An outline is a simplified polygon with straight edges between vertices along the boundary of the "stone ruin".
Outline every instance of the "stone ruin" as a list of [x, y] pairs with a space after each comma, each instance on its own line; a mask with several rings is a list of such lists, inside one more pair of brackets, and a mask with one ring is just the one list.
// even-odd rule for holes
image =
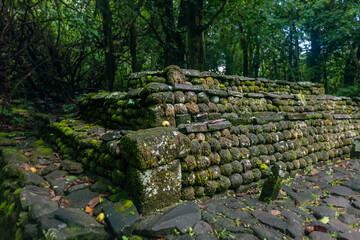
[[124, 187], [130, 192], [139, 211], [146, 215], [158, 209], [176, 203], [181, 199], [190, 200], [196, 197], [209, 196], [229, 190], [242, 191], [269, 175], [271, 166], [277, 163], [284, 171], [286, 176], [293, 176], [297, 173], [313, 166], [349, 156], [353, 140], [359, 135], [360, 123], [360, 99], [325, 95], [324, 85], [305, 82], [292, 82], [235, 76], [225, 76], [210, 72], [182, 69], [175, 66], [170, 66], [162, 71], [134, 73], [130, 77], [128, 83], [130, 90], [126, 92], [98, 93], [91, 93], [81, 100], [80, 109], [81, 119], [71, 118], [51, 122], [42, 128], [44, 136], [57, 147], [63, 157], [77, 160], [92, 172], [110, 179], [114, 184]]

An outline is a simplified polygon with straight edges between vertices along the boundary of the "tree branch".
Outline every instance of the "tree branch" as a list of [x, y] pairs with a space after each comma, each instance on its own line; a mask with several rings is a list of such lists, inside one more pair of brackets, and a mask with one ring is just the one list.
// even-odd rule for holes
[[229, 2], [229, 0], [226, 0], [220, 9], [216, 11], [216, 12], [208, 22], [207, 24], [201, 26], [200, 29], [202, 31], [204, 31], [209, 28], [220, 14], [224, 11], [225, 7]]

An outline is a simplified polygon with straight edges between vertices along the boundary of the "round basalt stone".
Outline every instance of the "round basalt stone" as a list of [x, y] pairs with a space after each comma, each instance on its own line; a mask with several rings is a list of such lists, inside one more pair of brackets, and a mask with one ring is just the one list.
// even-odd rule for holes
[[261, 162], [265, 164], [270, 165], [270, 156], [266, 155], [261, 155], [259, 158]]
[[292, 141], [294, 145], [294, 149], [297, 149], [301, 147], [301, 141], [299, 139], [295, 139]]
[[253, 169], [252, 172], [254, 177], [254, 181], [258, 181], [261, 177], [262, 175], [261, 171], [257, 168]]
[[210, 100], [209, 101], [209, 97], [203, 92], [200, 92], [197, 96], [198, 101], [199, 103], [203, 103], [208, 104]]
[[272, 135], [269, 133], [264, 133], [263, 136], [265, 139], [266, 143], [272, 143], [273, 142], [272, 139]]
[[292, 135], [291, 137], [291, 132], [288, 130], [284, 130], [286, 131], [283, 131], [285, 141], [286, 140], [287, 140], [291, 139]]
[[271, 134], [270, 132], [271, 138], [273, 143], [279, 142], [279, 137], [277, 133], [273, 132]]
[[231, 134], [229, 137], [229, 138], [232, 142], [232, 145], [238, 147], [240, 145], [240, 141], [238, 136], [234, 134]]
[[199, 112], [202, 113], [206, 113], [210, 112], [210, 110], [208, 104], [203, 103], [199, 103], [201, 104], [198, 104]]
[[302, 133], [301, 129], [297, 129], [295, 130], [297, 133], [297, 137], [299, 138], [303, 137], [303, 131]]
[[262, 155], [267, 155], [268, 154], [268, 150], [264, 145], [260, 145], [258, 146], [259, 154]]
[[258, 139], [256, 135], [252, 133], [249, 133], [248, 138], [250, 140], [250, 144], [253, 145], [257, 145], [258, 141]]
[[240, 151], [240, 155], [241, 159], [248, 158], [250, 157], [250, 151], [246, 148], [240, 148], [239, 151]]
[[219, 141], [214, 138], [210, 138], [209, 141], [210, 147], [211, 145], [211, 150], [214, 152], [219, 152], [221, 150], [221, 146]]
[[220, 140], [219, 141], [222, 148], [227, 149], [231, 148], [232, 146], [232, 141], [229, 139], [224, 137], [220, 137]]
[[196, 133], [196, 135], [195, 139], [200, 142], [203, 143], [201, 142], [205, 141], [206, 138], [204, 134], [202, 133]]
[[313, 145], [313, 146], [315, 150], [315, 151], [319, 151], [321, 148], [320, 144], [319, 144], [315, 142]]
[[231, 133], [236, 135], [240, 135], [240, 131], [239, 127], [233, 126], [230, 128], [230, 131]]
[[290, 153], [291, 152], [286, 152], [284, 153], [283, 154], [283, 158], [282, 158], [284, 162], [287, 162], [291, 160]]
[[249, 131], [248, 128], [247, 128], [243, 126], [239, 126], [240, 133], [246, 135], [246, 136], [249, 135]]
[[233, 171], [232, 169], [232, 165], [229, 163], [227, 164], [221, 165], [220, 168], [222, 175], [226, 176], [230, 176], [231, 175]]
[[227, 138], [229, 138], [231, 134], [229, 130], [228, 129], [225, 129], [221, 130], [221, 136]]
[[214, 131], [212, 134], [212, 136], [216, 139], [220, 139], [221, 135], [221, 132], [219, 131]]
[[217, 111], [217, 107], [216, 104], [215, 104], [211, 102], [208, 103], [209, 111], [209, 112], [214, 113], [218, 112]]
[[188, 111], [185, 105], [181, 103], [176, 104], [174, 106], [175, 114], [187, 114], [188, 112]]
[[277, 130], [276, 125], [275, 123], [271, 122], [267, 125], [269, 125], [270, 129], [271, 132], [275, 132]]
[[232, 169], [234, 173], [239, 173], [243, 172], [243, 164], [242, 166], [241, 162], [237, 161], [234, 161], [230, 164], [232, 165]]
[[227, 103], [225, 106], [227, 114], [228, 113], [229, 113], [233, 112], [234, 108], [232, 104], [231, 103]]
[[205, 185], [208, 181], [209, 177], [208, 176], [208, 172], [204, 170], [200, 170], [202, 171], [195, 172], [195, 180], [198, 185]]
[[293, 150], [291, 150], [289, 151], [290, 155], [290, 160], [294, 160], [298, 158], [296, 152]]
[[276, 161], [282, 161], [283, 157], [283, 156], [280, 152], [276, 152], [274, 155], [274, 156], [276, 159]]
[[209, 156], [211, 152], [211, 145], [207, 142], [205, 141], [201, 143], [202, 149], [202, 154], [206, 156]]
[[265, 144], [266, 142], [266, 141], [263, 135], [259, 133], [258, 135], [257, 133], [258, 143], [259, 144]]
[[185, 103], [185, 97], [184, 93], [180, 91], [177, 91], [174, 93], [175, 97], [175, 102], [178, 103]]
[[287, 168], [286, 167], [287, 171], [290, 171], [294, 169], [294, 166], [292, 162], [287, 162], [285, 163]]
[[230, 179], [224, 176], [221, 176], [219, 180], [218, 181], [218, 187], [217, 191], [220, 192], [222, 192], [230, 188], [231, 184], [231, 183]]
[[298, 137], [298, 132], [297, 134], [296, 130], [292, 129], [290, 131], [291, 135], [291, 139], [292, 137], [293, 139]]
[[218, 179], [221, 175], [221, 170], [219, 166], [215, 165], [213, 166], [211, 166], [208, 171], [209, 173], [209, 178], [215, 180], [213, 179]]
[[299, 169], [300, 168], [300, 164], [299, 160], [293, 160], [292, 162], [294, 169]]
[[308, 145], [307, 148], [309, 153], [314, 153], [315, 151], [315, 149], [313, 145]]
[[217, 153], [211, 153], [210, 155], [210, 159], [211, 165], [219, 164], [221, 161], [220, 155]]
[[226, 110], [224, 105], [220, 104], [217, 104], [217, 109], [219, 113], [225, 113], [225, 109]]
[[242, 174], [236, 173], [232, 175], [231, 175], [229, 179], [230, 179], [231, 185], [231, 187], [230, 188], [235, 190], [237, 188], [243, 183], [243, 179], [241, 175]]
[[248, 183], [252, 182], [254, 179], [254, 175], [252, 171], [248, 171], [242, 174], [243, 180], [243, 181], [245, 184]]
[[335, 154], [333, 150], [328, 150], [329, 158], [332, 159], [335, 157]]
[[313, 162], [313, 163], [317, 163], [319, 160], [317, 155], [313, 153], [309, 155], [310, 158], [311, 156], [311, 158]]
[[263, 126], [262, 124], [263, 132], [267, 132], [267, 133], [271, 131], [271, 128], [269, 124], [264, 124]]
[[255, 126], [253, 125], [249, 125], [247, 126], [249, 133], [255, 133]]
[[195, 184], [196, 178], [194, 173], [192, 172], [182, 172], [182, 184], [185, 186], [191, 186], [191, 185]]
[[232, 159], [235, 160], [240, 160], [241, 158], [240, 150], [237, 148], [232, 148], [231, 147], [230, 152], [232, 156]]
[[206, 195], [211, 196], [215, 194], [217, 190], [218, 186], [218, 182], [214, 181], [209, 181], [205, 186], [205, 193]]
[[254, 129], [256, 134], [258, 134], [263, 133], [263, 129], [261, 125], [254, 125]]
[[267, 151], [269, 155], [273, 155], [275, 152], [275, 147], [274, 149], [273, 145], [268, 145], [267, 147]]
[[307, 165], [307, 163], [305, 159], [304, 158], [300, 158], [299, 160], [300, 166], [300, 168], [305, 168]]
[[193, 187], [184, 187], [186, 188], [182, 188], [181, 193], [181, 199], [186, 200], [193, 200], [195, 196], [195, 191]]
[[220, 150], [220, 154], [221, 162], [224, 163], [230, 163], [232, 161], [232, 157], [230, 151], [227, 149], [222, 149]]
[[275, 143], [273, 146], [275, 150], [277, 153], [281, 153], [284, 152], [284, 146], [280, 143], [282, 142], [278, 143]]
[[205, 196], [205, 188], [203, 187], [195, 187], [195, 196], [198, 198]]
[[201, 148], [201, 144], [197, 141], [196, 140], [192, 140], [191, 142], [191, 146], [190, 151], [192, 155], [200, 155], [202, 150]]
[[259, 156], [260, 153], [258, 147], [254, 146], [252, 146], [249, 148], [250, 154], [250, 155], [254, 157]]
[[262, 163], [263, 162], [259, 159], [261, 158], [255, 157], [251, 158], [250, 160], [252, 167], [259, 167]]
[[188, 102], [188, 103], [185, 104], [185, 105], [187, 109], [189, 114], [194, 115], [198, 114], [199, 112], [199, 108], [197, 104]]
[[190, 171], [196, 168], [197, 164], [196, 163], [196, 158], [194, 156], [190, 155], [186, 156], [182, 163], [182, 169], [186, 171]]
[[195, 133], [192, 133], [188, 135], [188, 138], [191, 140], [195, 139], [196, 135]]
[[[329, 160], [329, 155], [327, 151], [323, 150], [322, 152], [321, 150], [321, 153], [323, 161], [325, 161]], [[345, 153], [344, 150], [343, 153]]]
[[243, 171], [245, 172], [251, 169], [252, 167], [250, 160], [246, 159], [244, 160], [242, 160], [241, 163], [243, 166]]
[[[344, 146], [342, 149], [344, 154], [349, 154], [350, 152], [350, 148], [348, 146]], [[328, 157], [327, 156], [327, 158], [328, 158]]]
[[289, 140], [287, 142], [286, 140], [287, 147], [288, 145], [288, 150], [294, 150], [295, 148], [295, 143], [294, 145], [293, 141]]
[[206, 156], [199, 156], [197, 159], [197, 168], [200, 169], [205, 169], [209, 167], [210, 165], [210, 159]]
[[274, 163], [280, 167], [280, 169], [284, 169], [285, 171], [286, 167], [286, 164], [284, 162], [281, 161]]
[[247, 147], [250, 146], [250, 139], [245, 135], [240, 135], [239, 138], [239, 146], [243, 147]]
[[242, 110], [240, 110], [238, 105], [233, 105], [233, 112], [238, 113], [241, 111]]
[[236, 102], [235, 98], [231, 96], [231, 97], [228, 98], [228, 102], [234, 105]]
[[284, 136], [282, 132], [278, 132], [275, 134], [277, 134], [279, 141], [279, 142], [284, 140]]
[[197, 103], [197, 95], [193, 92], [189, 91], [185, 93], [185, 102]]
[[305, 156], [305, 155], [302, 150], [301, 152], [301, 149], [297, 149], [296, 151], [295, 149], [296, 155], [299, 159], [300, 158]]
[[220, 98], [217, 96], [212, 96], [210, 99], [211, 102], [217, 104], [220, 102]]
[[307, 166], [311, 166], [313, 162], [311, 157], [307, 156], [304, 158], [307, 163]]
[[276, 122], [275, 124], [277, 132], [278, 131], [282, 131], [283, 129], [283, 127], [281, 123], [280, 122]]

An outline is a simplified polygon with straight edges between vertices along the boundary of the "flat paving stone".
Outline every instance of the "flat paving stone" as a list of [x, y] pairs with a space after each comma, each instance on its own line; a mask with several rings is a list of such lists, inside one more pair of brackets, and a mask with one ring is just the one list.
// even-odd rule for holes
[[236, 236], [236, 239], [241, 240], [258, 240], [260, 239], [255, 236], [251, 234], [240, 234]]
[[284, 233], [286, 232], [287, 223], [278, 217], [269, 213], [262, 211], [256, 210], [252, 212], [252, 215], [262, 223], [267, 225], [270, 227], [280, 231]]
[[43, 177], [48, 181], [51, 181], [56, 179], [61, 178], [67, 175], [68, 173], [66, 171], [60, 170], [56, 170], [50, 173]]
[[49, 189], [47, 189], [32, 185], [28, 185], [23, 188], [20, 193], [20, 201], [23, 208], [24, 209], [26, 209], [30, 206], [39, 201], [39, 199], [50, 200], [51, 198], [50, 192]]
[[335, 207], [348, 208], [352, 205], [350, 205], [350, 201], [341, 196], [336, 196], [330, 195], [320, 200], [323, 202], [327, 204], [330, 204], [334, 206]]
[[308, 206], [308, 209], [312, 211], [314, 216], [318, 219], [320, 219], [324, 217], [335, 218], [335, 212], [332, 208], [325, 206]]
[[360, 238], [360, 232], [354, 232], [356, 231], [349, 233], [340, 233], [339, 236], [339, 238], [337, 239], [342, 240], [359, 240]]
[[210, 234], [200, 234], [202, 235], [197, 235], [196, 240], [217, 240], [219, 239], [215, 236]]
[[32, 216], [37, 219], [45, 215], [51, 214], [52, 213], [59, 209], [58, 203], [49, 199], [38, 199], [38, 201], [34, 203], [31, 207], [31, 211], [30, 211]]
[[353, 231], [353, 229], [339, 220], [337, 219], [330, 219], [330, 220], [328, 224], [340, 232], [347, 233]]
[[73, 208], [61, 208], [54, 212], [55, 218], [66, 223], [70, 227], [90, 227], [95, 228], [97, 227], [102, 228], [103, 226], [99, 223], [91, 216], [83, 211], [79, 209]]
[[346, 224], [351, 225], [356, 224], [357, 222], [356, 217], [354, 215], [346, 214], [341, 214], [338, 216], [338, 220], [339, 220]]
[[330, 192], [333, 195], [341, 196], [346, 197], [348, 197], [355, 194], [357, 192], [355, 192], [348, 187], [337, 185], [336, 186], [332, 186], [327, 188], [326, 190]]
[[282, 190], [286, 192], [289, 196], [297, 202], [303, 204], [307, 203], [315, 199], [315, 198], [312, 193], [308, 191], [304, 191], [294, 192], [292, 188], [284, 184], [282, 186]]
[[132, 232], [134, 223], [139, 220], [139, 214], [135, 206], [132, 201], [128, 200], [126, 201], [113, 203], [108, 201], [103, 207], [104, 212], [106, 216], [107, 221], [111, 227], [116, 236], [121, 239], [123, 235], [127, 235]]
[[201, 235], [205, 235], [212, 234], [213, 232], [213, 230], [211, 226], [207, 223], [203, 221], [200, 221], [196, 223], [193, 229], [194, 232], [196, 236]]
[[218, 231], [216, 232], [221, 232], [225, 229], [227, 229], [232, 226], [235, 226], [235, 222], [232, 220], [228, 218], [224, 218], [220, 219], [213, 224], [214, 230]]
[[314, 231], [310, 233], [309, 236], [311, 240], [334, 240], [336, 239], [331, 237], [326, 233], [318, 231]]
[[295, 221], [287, 220], [287, 223], [286, 234], [295, 239], [301, 239], [301, 238], [304, 234], [305, 227], [300, 223]]
[[91, 191], [88, 189], [82, 189], [77, 191], [76, 191], [64, 197], [64, 199], [68, 200], [69, 202], [69, 207], [76, 208], [84, 208], [88, 205], [89, 201], [98, 196], [100, 194]]
[[250, 228], [254, 231], [254, 235], [261, 239], [266, 239], [279, 240], [283, 240], [283, 237], [279, 233], [274, 230], [270, 228], [264, 227], [266, 226], [254, 226]]
[[350, 180], [346, 182], [345, 181], [343, 185], [348, 187], [355, 191], [358, 191], [356, 192], [360, 193], [360, 179], [352, 179]]

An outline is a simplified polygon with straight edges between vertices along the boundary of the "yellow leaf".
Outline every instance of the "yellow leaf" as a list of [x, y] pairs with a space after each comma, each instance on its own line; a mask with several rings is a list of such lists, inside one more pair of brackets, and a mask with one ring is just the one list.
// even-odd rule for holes
[[104, 213], [100, 213], [97, 217], [96, 220], [99, 222], [103, 221], [105, 217]]
[[36, 173], [37, 170], [35, 169], [37, 168], [31, 167], [30, 166], [30, 171], [34, 173]]

